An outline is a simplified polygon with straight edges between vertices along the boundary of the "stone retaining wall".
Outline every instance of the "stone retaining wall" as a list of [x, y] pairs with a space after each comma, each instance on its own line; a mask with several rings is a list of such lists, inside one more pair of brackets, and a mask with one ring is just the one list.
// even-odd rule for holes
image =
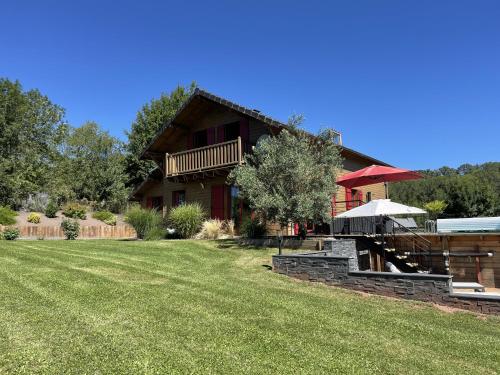
[[453, 293], [451, 285], [452, 276], [444, 275], [409, 273], [400, 273], [361, 271], [351, 271], [349, 264], [349, 257], [331, 256], [327, 251], [306, 254], [273, 255], [273, 271], [303, 280], [325, 283], [364, 292], [406, 299], [416, 300], [441, 304], [487, 314], [500, 314], [500, 296], [473, 296], [461, 293]]
[[[455, 254], [476, 252], [494, 252], [494, 257], [460, 257], [452, 256], [450, 259], [450, 271], [453, 276], [455, 281], [478, 282], [489, 288], [500, 288], [500, 233], [462, 233], [436, 234], [420, 233], [423, 237], [431, 241], [432, 251], [434, 252], [433, 259], [433, 265], [437, 270], [437, 272], [444, 271], [444, 265], [442, 253], [444, 249]], [[314, 237], [308, 237], [304, 240], [300, 240], [295, 237], [285, 237], [284, 248], [311, 250], [321, 249], [325, 240], [330, 237], [312, 236]], [[277, 243], [275, 237], [268, 237], [270, 238], [250, 239], [244, 238], [239, 241], [243, 245], [273, 247], [277, 247]], [[362, 236], [346, 236], [336, 235], [336, 238], [357, 238]]]

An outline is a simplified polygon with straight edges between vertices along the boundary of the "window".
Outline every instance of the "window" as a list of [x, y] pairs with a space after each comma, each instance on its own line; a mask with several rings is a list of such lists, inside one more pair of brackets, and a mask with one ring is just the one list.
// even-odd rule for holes
[[186, 201], [185, 192], [184, 190], [180, 190], [178, 191], [173, 191], [172, 194], [172, 207], [176, 207], [185, 203]]
[[207, 146], [208, 144], [207, 130], [202, 130], [194, 133], [193, 134], [193, 148], [197, 148]]
[[228, 186], [220, 184], [222, 185], [211, 185], [211, 219], [218, 219], [222, 220], [226, 219], [226, 212], [224, 199], [226, 195], [227, 187]]
[[225, 124], [224, 127], [224, 141], [228, 141], [237, 139], [240, 134], [240, 126], [239, 122], [235, 122], [233, 123]]
[[371, 201], [372, 199], [372, 194], [371, 192], [367, 192], [366, 195], [366, 201], [367, 203]]
[[161, 211], [163, 207], [163, 197], [161, 196], [156, 196], [154, 197], [149, 197], [147, 200], [147, 207], [153, 209], [157, 209], [155, 210]]

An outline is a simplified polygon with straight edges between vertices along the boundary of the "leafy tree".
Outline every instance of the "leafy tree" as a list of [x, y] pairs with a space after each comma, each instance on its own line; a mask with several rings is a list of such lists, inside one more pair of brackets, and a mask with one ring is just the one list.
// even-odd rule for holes
[[435, 220], [440, 215], [443, 213], [447, 206], [446, 202], [441, 200], [436, 200], [429, 202], [424, 205], [424, 209], [428, 212], [431, 218]]
[[332, 131], [328, 129], [323, 131], [315, 138], [300, 130], [299, 126], [304, 119], [300, 116], [292, 116], [289, 122], [289, 129], [284, 129], [276, 136], [268, 138], [256, 147], [253, 153], [245, 156], [245, 163], [232, 171], [228, 179], [239, 187], [241, 196], [248, 201], [251, 208], [265, 217], [269, 221], [277, 223], [283, 228], [290, 223], [303, 223], [307, 221], [320, 222], [328, 219], [331, 211], [331, 197], [336, 193], [336, 177], [340, 167], [340, 158], [337, 145], [332, 141]]
[[445, 212], [456, 217], [467, 217], [490, 216], [494, 215], [498, 212], [497, 199], [499, 194], [495, 195], [493, 188], [482, 180], [477, 179], [472, 175], [467, 175], [460, 178], [455, 178], [449, 181], [447, 187], [447, 193], [450, 199], [450, 203]]
[[421, 180], [409, 181], [391, 184], [391, 199], [404, 203], [421, 207], [427, 202], [438, 200], [448, 202], [443, 214], [447, 217], [470, 217], [500, 215], [500, 162], [492, 162], [479, 165], [465, 164], [453, 170], [447, 166], [434, 171], [430, 170], [420, 172], [427, 177]]
[[127, 177], [125, 172], [124, 147], [123, 143], [102, 129], [95, 122], [89, 122], [80, 127], [72, 129], [65, 145], [64, 159], [60, 167], [59, 174], [64, 177], [66, 186], [68, 186], [76, 199], [84, 199], [95, 202], [103, 208], [107, 208], [115, 212], [120, 210], [125, 204], [129, 193], [125, 185]]
[[126, 169], [129, 176], [127, 183], [128, 186], [134, 186], [143, 181], [156, 165], [151, 161], [138, 160], [146, 147], [160, 129], [172, 119], [178, 110], [194, 91], [196, 87], [195, 81], [188, 87], [179, 86], [169, 93], [162, 93], [158, 99], [154, 99], [150, 102], [144, 105], [138, 112], [135, 120], [132, 124], [130, 132], [127, 132], [128, 140], [126, 162]]
[[60, 159], [60, 147], [67, 134], [68, 126], [64, 119], [64, 109], [54, 104], [37, 90], [31, 90], [24, 92], [20, 83], [11, 81], [7, 79], [0, 79], [0, 204], [7, 204], [14, 207], [18, 206], [21, 200], [25, 198], [30, 194], [46, 190], [52, 175], [52, 170]]

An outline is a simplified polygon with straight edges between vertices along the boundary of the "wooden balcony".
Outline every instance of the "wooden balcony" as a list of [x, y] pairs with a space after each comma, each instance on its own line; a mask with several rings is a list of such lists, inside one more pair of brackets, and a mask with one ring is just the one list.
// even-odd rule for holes
[[243, 159], [243, 148], [241, 139], [239, 136], [237, 139], [225, 142], [194, 149], [184, 151], [173, 154], [166, 154], [165, 166], [166, 166], [165, 177], [171, 177], [195, 174], [229, 168], [242, 163]]

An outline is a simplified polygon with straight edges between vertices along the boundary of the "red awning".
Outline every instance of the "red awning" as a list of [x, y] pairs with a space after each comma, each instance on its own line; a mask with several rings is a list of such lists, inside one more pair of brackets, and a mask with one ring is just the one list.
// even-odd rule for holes
[[385, 182], [392, 182], [417, 179], [422, 178], [421, 174], [409, 170], [391, 167], [374, 165], [362, 169], [342, 176], [337, 179], [337, 184], [349, 188]]

